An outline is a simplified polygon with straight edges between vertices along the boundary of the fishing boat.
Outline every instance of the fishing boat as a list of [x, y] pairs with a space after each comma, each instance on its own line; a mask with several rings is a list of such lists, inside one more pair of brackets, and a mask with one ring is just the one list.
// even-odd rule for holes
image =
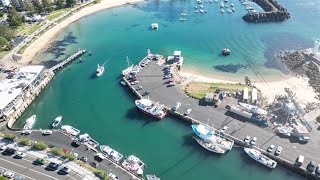
[[147, 180], [160, 180], [160, 178], [154, 175], [146, 175]]
[[36, 115], [33, 115], [27, 119], [25, 124], [23, 128], [23, 130], [31, 130], [33, 127], [36, 121]]
[[125, 76], [127, 76], [129, 73], [130, 75], [130, 73], [133, 69], [134, 66], [129, 59], [127, 55], [127, 59], [128, 67], [122, 71], [122, 75]]
[[99, 66], [99, 64], [97, 65], [96, 76], [98, 77], [102, 75], [104, 71], [104, 66]]
[[158, 119], [163, 119], [167, 113], [167, 112], [162, 104], [155, 103], [148, 99], [140, 99], [135, 101], [135, 104], [138, 109], [144, 113], [149, 115]]
[[270, 158], [264, 155], [259, 151], [255, 149], [249, 148], [244, 148], [244, 150], [249, 156], [250, 157], [256, 161], [270, 168], [275, 168], [277, 166], [277, 162]]
[[195, 124], [191, 126], [194, 132], [197, 136], [203, 140], [218, 146], [219, 147], [227, 150], [231, 150], [234, 144], [234, 142], [232, 139], [225, 137], [222, 133], [218, 132], [207, 126], [202, 124]]
[[126, 82], [124, 81], [120, 81], [121, 84], [125, 86], [126, 84]]
[[116, 162], [120, 162], [123, 158], [123, 155], [109, 147], [110, 146], [104, 145], [100, 145], [100, 148], [101, 152]]
[[61, 126], [61, 129], [66, 132], [66, 133], [71, 135], [74, 136], [78, 136], [80, 134], [80, 130], [77, 129], [69, 125], [65, 125]]
[[248, 111], [255, 114], [266, 115], [267, 113], [267, 111], [263, 109], [256, 106], [244, 103], [239, 103], [240, 106], [244, 108]]
[[86, 143], [94, 148], [99, 145], [99, 143], [93, 139], [91, 137], [89, 134], [85, 133], [86, 134], [79, 135], [79, 138], [80, 142], [85, 143]]
[[133, 155], [130, 155], [122, 164], [123, 167], [128, 170], [140, 176], [144, 175], [143, 174], [143, 169], [145, 165], [139, 158]]
[[58, 118], [57, 116], [52, 124], [53, 129], [54, 128], [58, 126], [60, 124], [63, 117], [62, 116], [58, 116]]
[[228, 150], [222, 148], [217, 145], [218, 144], [208, 142], [203, 140], [198, 137], [193, 137], [201, 146], [209, 151], [220, 154], [226, 154], [224, 153]]
[[158, 30], [159, 28], [159, 27], [158, 23], [152, 23], [151, 26], [153, 30]]

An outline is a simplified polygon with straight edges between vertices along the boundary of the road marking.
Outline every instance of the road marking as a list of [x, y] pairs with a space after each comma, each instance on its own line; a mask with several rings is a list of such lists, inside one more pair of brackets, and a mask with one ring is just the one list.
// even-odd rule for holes
[[60, 180], [54, 177], [40, 172], [26, 167], [12, 162], [4, 159], [0, 158], [0, 160], [2, 160], [15, 165], [20, 167], [25, 168], [28, 170], [33, 171], [33, 172], [38, 173], [42, 175], [46, 176], [53, 179]]
[[8, 169], [1, 166], [0, 167], [1, 168], [8, 171], [14, 172], [16, 174], [21, 175], [30, 179], [35, 180], [37, 179], [35, 179], [30, 177], [23, 174], [18, 173], [14, 171]]

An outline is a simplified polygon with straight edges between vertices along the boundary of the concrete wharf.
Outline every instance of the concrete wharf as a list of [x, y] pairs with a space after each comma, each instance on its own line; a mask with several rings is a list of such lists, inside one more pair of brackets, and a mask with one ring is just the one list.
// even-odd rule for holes
[[[218, 128], [219, 129], [226, 125], [229, 127], [224, 134], [228, 137], [234, 140], [237, 145], [244, 147], [245, 145], [243, 139], [248, 135], [251, 137], [257, 137], [256, 145], [253, 148], [257, 149], [267, 156], [277, 161], [279, 165], [286, 167], [294, 172], [310, 179], [320, 179], [320, 176], [314, 173], [309, 173], [306, 169], [307, 164], [312, 160], [320, 164], [320, 153], [318, 149], [320, 148], [320, 137], [318, 133], [314, 131], [310, 132], [310, 136], [311, 140], [305, 145], [293, 140], [277, 136], [273, 127], [260, 127], [250, 122], [237, 119], [227, 113], [226, 109], [222, 108], [226, 105], [223, 101], [217, 108], [210, 106], [203, 106], [199, 105], [199, 100], [187, 96], [182, 89], [182, 84], [171, 87], [167, 87], [166, 82], [167, 80], [163, 79], [163, 74], [162, 70], [164, 66], [163, 63], [159, 63], [159, 61], [164, 61], [160, 59], [158, 61], [152, 60], [147, 66], [142, 68], [137, 75], [137, 79], [140, 84], [132, 85], [124, 76], [123, 81], [125, 81], [127, 86], [138, 98], [144, 97], [141, 95], [143, 91], [150, 91], [149, 98], [155, 102], [158, 102], [164, 105], [171, 115], [192, 124], [195, 123], [201, 123], [209, 125], [213, 123], [216, 128], [212, 127], [214, 129]], [[284, 148], [281, 154], [277, 156], [266, 151], [271, 144], [275, 145], [275, 147], [280, 146]], [[304, 155], [305, 159], [304, 164], [300, 167], [295, 166], [294, 163], [299, 154]], [[171, 111], [171, 109], [177, 102], [182, 102], [182, 104], [178, 111]], [[187, 116], [183, 115], [187, 109], [192, 109], [192, 112]], [[142, 86], [144, 90], [136, 90], [137, 86]], [[147, 55], [139, 64], [147, 58]], [[150, 55], [148, 59], [153, 59]]]

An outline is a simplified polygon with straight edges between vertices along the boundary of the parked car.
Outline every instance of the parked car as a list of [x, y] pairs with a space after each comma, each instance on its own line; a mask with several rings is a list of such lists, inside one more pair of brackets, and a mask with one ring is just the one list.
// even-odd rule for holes
[[138, 91], [144, 88], [141, 86], [139, 86], [135, 89]]
[[24, 180], [25, 178], [25, 177], [21, 175], [18, 175], [14, 177], [14, 180]]
[[51, 130], [44, 130], [42, 134], [45, 135], [50, 135], [54, 132]]
[[81, 145], [81, 142], [77, 140], [75, 140], [72, 142], [72, 146], [77, 147]]
[[87, 162], [88, 159], [85, 157], [83, 156], [79, 159], [83, 162]]
[[72, 152], [69, 153], [74, 156], [76, 158], [78, 158], [78, 153]]
[[19, 158], [23, 158], [27, 155], [26, 154], [20, 151], [16, 153], [15, 156], [15, 157]]
[[2, 175], [8, 178], [13, 178], [15, 174], [11, 171], [7, 171]]
[[278, 147], [275, 152], [276, 155], [280, 155], [283, 149], [281, 146], [278, 146]]
[[176, 82], [173, 80], [169, 80], [164, 83], [167, 84], [168, 84], [172, 82]]
[[24, 135], [28, 135], [32, 133], [32, 130], [24, 130], [24, 132], [23, 130], [21, 134]]
[[45, 159], [39, 158], [37, 158], [34, 162], [37, 164], [44, 165], [46, 163]]
[[275, 148], [275, 147], [272, 143], [267, 150], [267, 152], [273, 152]]
[[150, 94], [150, 91], [144, 91], [142, 95], [142, 96], [146, 96]]
[[98, 166], [98, 164], [94, 162], [91, 162], [90, 165], [95, 168], [99, 167]]
[[172, 77], [171, 75], [166, 75], [165, 74], [164, 79], [168, 79]]
[[65, 173], [67, 174], [71, 172], [71, 168], [70, 170], [69, 168], [65, 166], [60, 169], [60, 170]]
[[60, 166], [59, 164], [52, 162], [51, 161], [47, 167], [53, 170], [57, 170]]
[[147, 65], [143, 63], [139, 66], [144, 67]]
[[115, 174], [111, 173], [108, 174], [109, 178], [111, 178], [113, 180], [118, 180], [118, 178]]
[[221, 132], [225, 132], [228, 128], [228, 126], [226, 125], [222, 127], [220, 131]]
[[296, 160], [295, 165], [300, 166], [303, 164], [304, 160], [304, 156], [303, 155], [299, 155], [297, 159]]
[[304, 136], [300, 136], [299, 139], [300, 142], [307, 143], [310, 139], [310, 137]]
[[310, 161], [309, 164], [308, 164], [306, 169], [310, 172], [314, 172], [316, 166], [314, 161]]
[[171, 109], [174, 111], [175, 111], [179, 109], [181, 105], [181, 102], [177, 102], [176, 105]]
[[15, 154], [16, 150], [12, 148], [6, 148], [4, 151], [5, 154], [11, 155]]
[[250, 142], [251, 145], [255, 145], [256, 143], [257, 139], [258, 138], [254, 137], [253, 138]]
[[247, 144], [249, 144], [250, 140], [250, 136], [247, 135], [244, 139], [244, 142]]
[[3, 151], [8, 148], [7, 147], [6, 145], [5, 145], [0, 145], [0, 150]]
[[168, 84], [168, 87], [175, 86], [177, 84], [174, 82], [172, 82]]
[[318, 164], [316, 168], [316, 171], [314, 171], [318, 174], [320, 174], [320, 164]]
[[134, 81], [129, 84], [134, 85], [135, 85], [139, 83], [139, 81]]
[[189, 115], [191, 113], [192, 109], [188, 109], [184, 114], [185, 115]]

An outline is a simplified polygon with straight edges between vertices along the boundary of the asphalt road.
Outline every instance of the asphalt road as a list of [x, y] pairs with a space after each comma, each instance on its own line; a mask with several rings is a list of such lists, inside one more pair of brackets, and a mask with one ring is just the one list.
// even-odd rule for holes
[[[212, 106], [207, 106], [202, 104], [196, 99], [188, 97], [181, 89], [180, 84], [169, 88], [165, 83], [169, 79], [163, 79], [163, 65], [158, 65], [155, 61], [151, 61], [147, 67], [142, 68], [136, 77], [139, 83], [133, 87], [143, 86], [143, 90], [138, 91], [142, 94], [145, 90], [150, 91], [149, 98], [154, 101], [164, 104], [168, 107], [173, 107], [178, 101], [183, 103], [177, 112], [184, 113], [188, 109], [193, 109], [189, 116], [211, 126], [214, 125], [215, 128], [219, 129], [226, 125], [229, 127], [226, 132], [240, 139], [244, 139], [248, 135], [252, 138], [257, 137], [257, 141], [256, 146], [266, 150], [272, 143], [275, 147], [282, 146], [284, 151], [279, 156], [294, 162], [298, 156], [300, 154], [305, 156], [305, 161], [302, 167], [306, 167], [308, 163], [313, 160], [320, 165], [320, 141], [319, 136], [311, 136], [315, 132], [310, 133], [311, 139], [307, 144], [300, 144], [297, 140], [280, 137], [273, 132], [276, 130], [271, 127], [260, 127], [252, 122], [241, 119], [228, 114], [226, 110], [224, 110], [224, 105], [222, 102], [217, 109]], [[192, 132], [191, 127], [189, 132]]]

